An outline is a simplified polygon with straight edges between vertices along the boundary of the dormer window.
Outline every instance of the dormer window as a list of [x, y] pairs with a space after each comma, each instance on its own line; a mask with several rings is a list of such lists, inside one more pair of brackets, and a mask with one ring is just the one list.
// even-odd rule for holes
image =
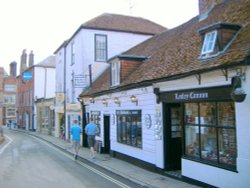
[[217, 31], [216, 30], [206, 33], [202, 48], [202, 50], [201, 54], [203, 55], [208, 54], [214, 52], [215, 48], [215, 46], [217, 35]]
[[216, 56], [226, 51], [226, 50], [230, 45], [239, 32], [241, 27], [240, 25], [220, 22], [201, 29], [199, 31], [203, 40], [203, 45], [202, 45], [200, 58], [207, 58]]
[[112, 86], [116, 86], [120, 84], [120, 61], [114, 61], [116, 62], [112, 62], [111, 65], [111, 84]]

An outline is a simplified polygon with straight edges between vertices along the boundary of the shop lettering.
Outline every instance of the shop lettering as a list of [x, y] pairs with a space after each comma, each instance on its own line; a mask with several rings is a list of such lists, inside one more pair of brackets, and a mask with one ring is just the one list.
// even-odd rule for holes
[[182, 94], [175, 93], [175, 99], [178, 100], [185, 100], [200, 99], [207, 99], [208, 97], [208, 93], [197, 93], [192, 92], [188, 93], [180, 93]]

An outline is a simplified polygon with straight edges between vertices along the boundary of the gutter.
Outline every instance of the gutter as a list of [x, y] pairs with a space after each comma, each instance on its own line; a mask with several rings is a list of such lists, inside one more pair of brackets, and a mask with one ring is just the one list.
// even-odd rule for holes
[[170, 81], [183, 78], [190, 76], [204, 73], [209, 72], [220, 69], [227, 69], [232, 67], [241, 66], [250, 65], [250, 55], [248, 55], [244, 60], [233, 64], [221, 65], [216, 67], [208, 68], [209, 69], [196, 70], [180, 74], [170, 76], [162, 78], [153, 79], [151, 80], [147, 80], [136, 83], [129, 84], [121, 86], [115, 87], [116, 88], [111, 88], [108, 90], [98, 92], [91, 94], [83, 95], [85, 94], [79, 96], [83, 97], [91, 96], [95, 97], [100, 96], [105, 94], [109, 94], [115, 92], [123, 91], [125, 90], [137, 88], [150, 86], [157, 83], [161, 82]]

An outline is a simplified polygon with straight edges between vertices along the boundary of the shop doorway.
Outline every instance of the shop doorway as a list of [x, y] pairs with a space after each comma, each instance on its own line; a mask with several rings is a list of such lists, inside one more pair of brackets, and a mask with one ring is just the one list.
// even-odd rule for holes
[[108, 153], [109, 155], [110, 151], [110, 116], [108, 115], [104, 115], [104, 148], [103, 152], [106, 153]]
[[164, 107], [164, 145], [165, 153], [164, 151], [165, 166], [165, 170], [168, 171], [179, 171], [181, 170], [181, 166], [182, 146], [182, 135], [183, 131], [182, 114], [182, 109], [181, 104], [177, 103], [178, 104], [165, 104]]

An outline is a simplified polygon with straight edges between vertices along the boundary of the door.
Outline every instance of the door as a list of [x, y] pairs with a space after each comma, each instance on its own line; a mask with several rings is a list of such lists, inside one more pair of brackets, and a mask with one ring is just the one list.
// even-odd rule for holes
[[181, 170], [181, 166], [182, 146], [182, 134], [183, 130], [182, 121], [182, 109], [180, 104], [167, 104], [165, 107], [165, 126], [164, 124], [165, 129], [164, 133], [165, 135], [165, 166], [166, 170], [170, 171], [175, 170]]
[[104, 153], [110, 153], [110, 116], [108, 115], [104, 115]]

